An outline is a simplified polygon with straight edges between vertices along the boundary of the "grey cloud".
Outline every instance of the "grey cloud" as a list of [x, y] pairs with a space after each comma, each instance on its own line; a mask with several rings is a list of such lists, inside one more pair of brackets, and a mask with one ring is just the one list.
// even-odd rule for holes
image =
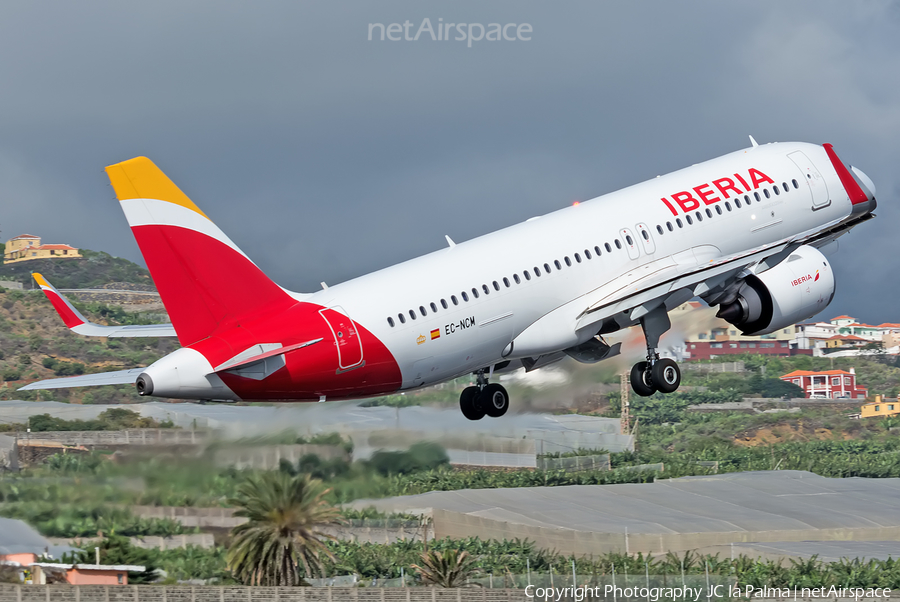
[[[101, 168], [138, 154], [150, 156], [259, 264], [282, 285], [301, 290], [316, 289], [320, 280], [334, 283], [443, 246], [444, 232], [459, 241], [745, 146], [751, 133], [761, 142], [781, 140], [833, 141], [841, 157], [865, 170], [879, 186], [879, 219], [846, 236], [834, 261], [841, 289], [828, 313], [852, 313], [869, 322], [900, 320], [892, 301], [895, 285], [859, 267], [883, 264], [893, 256], [898, 146], [898, 11], [892, 2], [848, 3], [810, 0], [788, 3], [720, 2], [567, 3], [559, 6], [536, 2], [223, 3], [185, 2], [60, 4], [14, 3], [0, 7], [0, 222], [4, 238], [24, 231], [141, 260]], [[531, 42], [462, 44], [458, 42], [367, 42], [367, 23], [420, 22], [425, 17], [446, 22], [528, 22], [535, 28]]]

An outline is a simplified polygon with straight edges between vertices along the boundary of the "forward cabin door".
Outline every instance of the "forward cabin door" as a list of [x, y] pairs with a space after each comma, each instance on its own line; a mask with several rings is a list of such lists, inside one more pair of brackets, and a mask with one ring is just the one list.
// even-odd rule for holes
[[648, 226], [643, 223], [636, 224], [636, 228], [639, 237], [643, 245], [644, 253], [649, 256], [655, 253], [655, 242]]
[[811, 193], [813, 210], [819, 209], [830, 205], [830, 198], [824, 178], [811, 161], [802, 151], [796, 151], [787, 155], [797, 166], [802, 174], [801, 180], [805, 181]]
[[318, 311], [328, 325], [333, 335], [338, 357], [338, 373], [359, 367], [364, 364], [362, 341], [356, 325], [346, 314], [340, 306], [328, 308]]
[[627, 228], [622, 228], [619, 232], [621, 239], [621, 243], [624, 245], [630, 259], [635, 260], [639, 258], [640, 252], [638, 246], [639, 244], [631, 230]]

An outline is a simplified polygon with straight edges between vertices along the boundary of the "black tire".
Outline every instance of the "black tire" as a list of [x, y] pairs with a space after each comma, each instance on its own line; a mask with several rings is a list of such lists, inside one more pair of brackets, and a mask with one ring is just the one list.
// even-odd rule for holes
[[651, 379], [654, 386], [662, 393], [671, 393], [677, 390], [680, 384], [681, 377], [680, 370], [676, 362], [669, 358], [664, 358], [657, 361], [653, 366], [651, 373]]
[[478, 404], [485, 412], [489, 417], [496, 418], [503, 416], [507, 411], [509, 407], [509, 397], [508, 393], [504, 387], [495, 383], [487, 385], [481, 392], [478, 397]]
[[486, 413], [481, 407], [481, 405], [478, 401], [480, 390], [475, 385], [464, 389], [460, 396], [460, 408], [464, 416], [470, 420], [479, 420], [483, 418]]
[[653, 395], [656, 391], [651, 378], [648, 362], [644, 361], [635, 364], [631, 371], [630, 379], [633, 390], [639, 395], [645, 397]]

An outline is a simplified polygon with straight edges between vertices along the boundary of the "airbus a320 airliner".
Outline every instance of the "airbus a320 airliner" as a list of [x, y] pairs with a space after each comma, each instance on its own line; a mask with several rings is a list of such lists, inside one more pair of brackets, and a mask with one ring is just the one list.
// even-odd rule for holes
[[145, 368], [40, 381], [22, 389], [44, 389], [107, 384], [135, 384], [139, 395], [211, 401], [262, 400], [331, 400], [366, 397], [419, 388], [473, 373], [478, 383], [461, 391], [460, 408], [469, 420], [502, 416], [510, 406], [507, 390], [491, 379], [501, 371], [537, 369], [568, 356], [585, 363], [599, 362], [620, 352], [602, 337], [639, 324], [646, 338], [646, 359], [633, 365], [630, 382], [638, 395], [675, 392], [681, 381], [677, 362], [658, 356], [659, 337], [671, 327], [667, 311], [696, 296], [719, 309], [718, 314], [748, 335], [769, 333], [815, 315], [829, 304], [836, 288], [832, 269], [820, 249], [871, 217], [876, 206], [874, 184], [860, 169], [845, 166], [830, 144], [782, 143], [759, 145], [751, 139], [751, 147], [464, 242], [440, 250], [310, 294], [293, 293], [273, 283], [150, 159], [139, 157], [105, 168], [172, 323], [143, 326], [105, 326], [89, 322], [39, 274], [33, 275], [70, 329], [87, 337], [177, 336], [182, 347]]

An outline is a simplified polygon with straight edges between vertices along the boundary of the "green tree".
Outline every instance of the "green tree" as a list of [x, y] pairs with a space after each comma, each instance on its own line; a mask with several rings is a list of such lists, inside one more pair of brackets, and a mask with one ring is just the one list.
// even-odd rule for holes
[[334, 561], [334, 556], [321, 540], [335, 538], [321, 531], [322, 527], [343, 522], [338, 510], [323, 499], [331, 490], [322, 489], [321, 484], [305, 475], [296, 476], [276, 471], [249, 478], [238, 487], [236, 496], [229, 500], [229, 505], [239, 507], [234, 516], [246, 517], [249, 521], [232, 529], [233, 539], [226, 558], [228, 567], [237, 580], [249, 585], [278, 586], [301, 586], [303, 576], [323, 575], [322, 556]]
[[412, 565], [425, 585], [434, 585], [446, 588], [458, 587], [464, 584], [466, 580], [475, 570], [475, 558], [469, 555], [467, 551], [461, 551], [454, 549], [446, 549], [442, 551], [430, 550], [421, 554], [421, 565]]
[[758, 393], [765, 398], [778, 398], [782, 397], [801, 398], [806, 396], [802, 388], [795, 384], [783, 381], [778, 378], [766, 378], [759, 375], [755, 375], [748, 380], [748, 389], [752, 392]]

